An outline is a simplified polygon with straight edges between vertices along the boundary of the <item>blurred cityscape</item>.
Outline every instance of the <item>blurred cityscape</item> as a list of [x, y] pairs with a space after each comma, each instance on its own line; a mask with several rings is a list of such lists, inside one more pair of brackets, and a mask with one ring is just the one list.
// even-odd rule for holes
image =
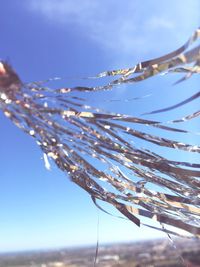
[[96, 247], [88, 247], [72, 249], [62, 249], [43, 251], [22, 252], [14, 253], [2, 253], [0, 256], [0, 267], [75, 267], [141, 267], [184, 267], [182, 266], [195, 267], [200, 266], [200, 240], [180, 239], [176, 239], [174, 243], [167, 240], [157, 240], [141, 242], [107, 245], [103, 245], [99, 246], [98, 256], [96, 260], [96, 264], [94, 266], [94, 260], [96, 251]]

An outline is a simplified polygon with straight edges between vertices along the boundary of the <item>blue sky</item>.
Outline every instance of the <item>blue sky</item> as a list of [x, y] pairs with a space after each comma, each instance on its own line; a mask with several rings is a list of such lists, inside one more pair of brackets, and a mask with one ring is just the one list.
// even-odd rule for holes
[[[167, 53], [183, 44], [200, 23], [200, 2], [196, 0], [173, 0], [165, 1], [151, 0], [141, 1], [137, 0], [133, 1], [96, 0], [34, 0], [24, 1], [1, 0], [0, 34], [0, 58], [9, 61], [19, 73], [23, 81], [28, 82], [41, 80], [57, 76], [62, 77], [77, 77], [90, 76], [108, 69], [131, 66], [138, 62]], [[100, 242], [134, 241], [140, 239], [162, 236], [166, 235], [144, 228], [140, 229], [129, 222], [112, 217], [97, 211], [87, 194], [70, 182], [66, 176], [53, 165], [51, 172], [45, 169], [41, 152], [33, 140], [18, 129], [1, 113], [0, 118], [0, 181], [1, 185], [0, 190], [0, 251], [19, 250], [38, 248], [91, 244], [95, 244], [97, 236], [97, 225], [98, 215], [100, 219]], [[142, 94], [148, 93], [155, 85], [146, 82]], [[141, 111], [137, 106], [126, 111], [131, 114], [136, 110]], [[65, 86], [69, 86], [72, 81], [65, 80]], [[123, 94], [123, 90], [114, 96], [119, 97]], [[113, 213], [117, 214], [114, 210], [110, 209]], [[161, 80], [157, 87], [161, 86]], [[139, 89], [143, 88], [138, 84]]]

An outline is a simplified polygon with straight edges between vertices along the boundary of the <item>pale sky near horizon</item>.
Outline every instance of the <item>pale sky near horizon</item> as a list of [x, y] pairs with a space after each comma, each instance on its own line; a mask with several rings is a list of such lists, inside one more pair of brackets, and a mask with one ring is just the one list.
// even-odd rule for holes
[[[91, 76], [104, 70], [130, 66], [140, 61], [159, 56], [177, 48], [183, 44], [200, 24], [200, 2], [196, 0], [171, 0], [167, 1], [151, 0], [141, 1], [137, 0], [131, 1], [101, 0], [21, 0], [0, 0], [1, 15], [0, 20], [0, 59], [7, 59], [14, 67], [24, 82], [38, 81], [57, 76], [64, 77], [80, 77]], [[165, 237], [165, 234], [145, 228], [140, 229], [130, 222], [113, 217], [98, 211], [87, 194], [70, 182], [66, 176], [53, 165], [51, 172], [45, 169], [41, 152], [33, 140], [14, 126], [1, 112], [0, 117], [0, 145], [1, 149], [0, 158], [0, 251], [21, 250], [95, 244], [97, 239], [97, 227], [98, 215], [100, 220], [99, 237], [100, 243], [110, 242], [131, 241], [157, 237]], [[117, 214], [114, 210], [110, 209], [113, 213]]]

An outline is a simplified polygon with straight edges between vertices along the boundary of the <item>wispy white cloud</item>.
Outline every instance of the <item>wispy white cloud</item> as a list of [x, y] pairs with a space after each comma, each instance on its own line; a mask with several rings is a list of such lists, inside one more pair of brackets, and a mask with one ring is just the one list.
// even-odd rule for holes
[[[138, 58], [144, 57], [152, 51], [156, 50], [158, 54], [162, 52], [157, 50], [169, 48], [168, 49], [176, 48], [176, 44], [181, 44], [189, 35], [194, 28], [198, 26], [199, 18], [199, 12], [200, 4], [198, 0], [184, 1], [179, 0], [163, 2], [156, 0], [142, 2], [138, 0], [126, 2], [126, 4], [112, 0], [61, 0], [28, 0], [30, 10], [42, 15], [48, 22], [59, 25], [61, 24], [70, 27], [78, 28], [84, 33], [86, 37], [94, 41], [104, 49], [123, 55], [127, 57], [134, 53], [138, 54]], [[173, 40], [170, 48], [169, 40]]]
[[81, 23], [89, 19], [90, 21], [90, 17], [93, 17], [93, 13], [98, 7], [98, 2], [89, 0], [85, 0], [84, 2], [79, 0], [74, 1], [68, 0], [70, 1], [62, 0], [59, 1], [55, 0], [41, 0], [43, 1], [36, 0], [32, 0], [30, 1], [29, 2], [29, 7], [34, 11], [39, 12], [43, 15], [48, 19], [58, 23]]
[[175, 26], [173, 21], [170, 20], [166, 18], [154, 16], [153, 16], [146, 22], [149, 24], [145, 25], [150, 28], [152, 30], [160, 29], [167, 30], [173, 30]]

